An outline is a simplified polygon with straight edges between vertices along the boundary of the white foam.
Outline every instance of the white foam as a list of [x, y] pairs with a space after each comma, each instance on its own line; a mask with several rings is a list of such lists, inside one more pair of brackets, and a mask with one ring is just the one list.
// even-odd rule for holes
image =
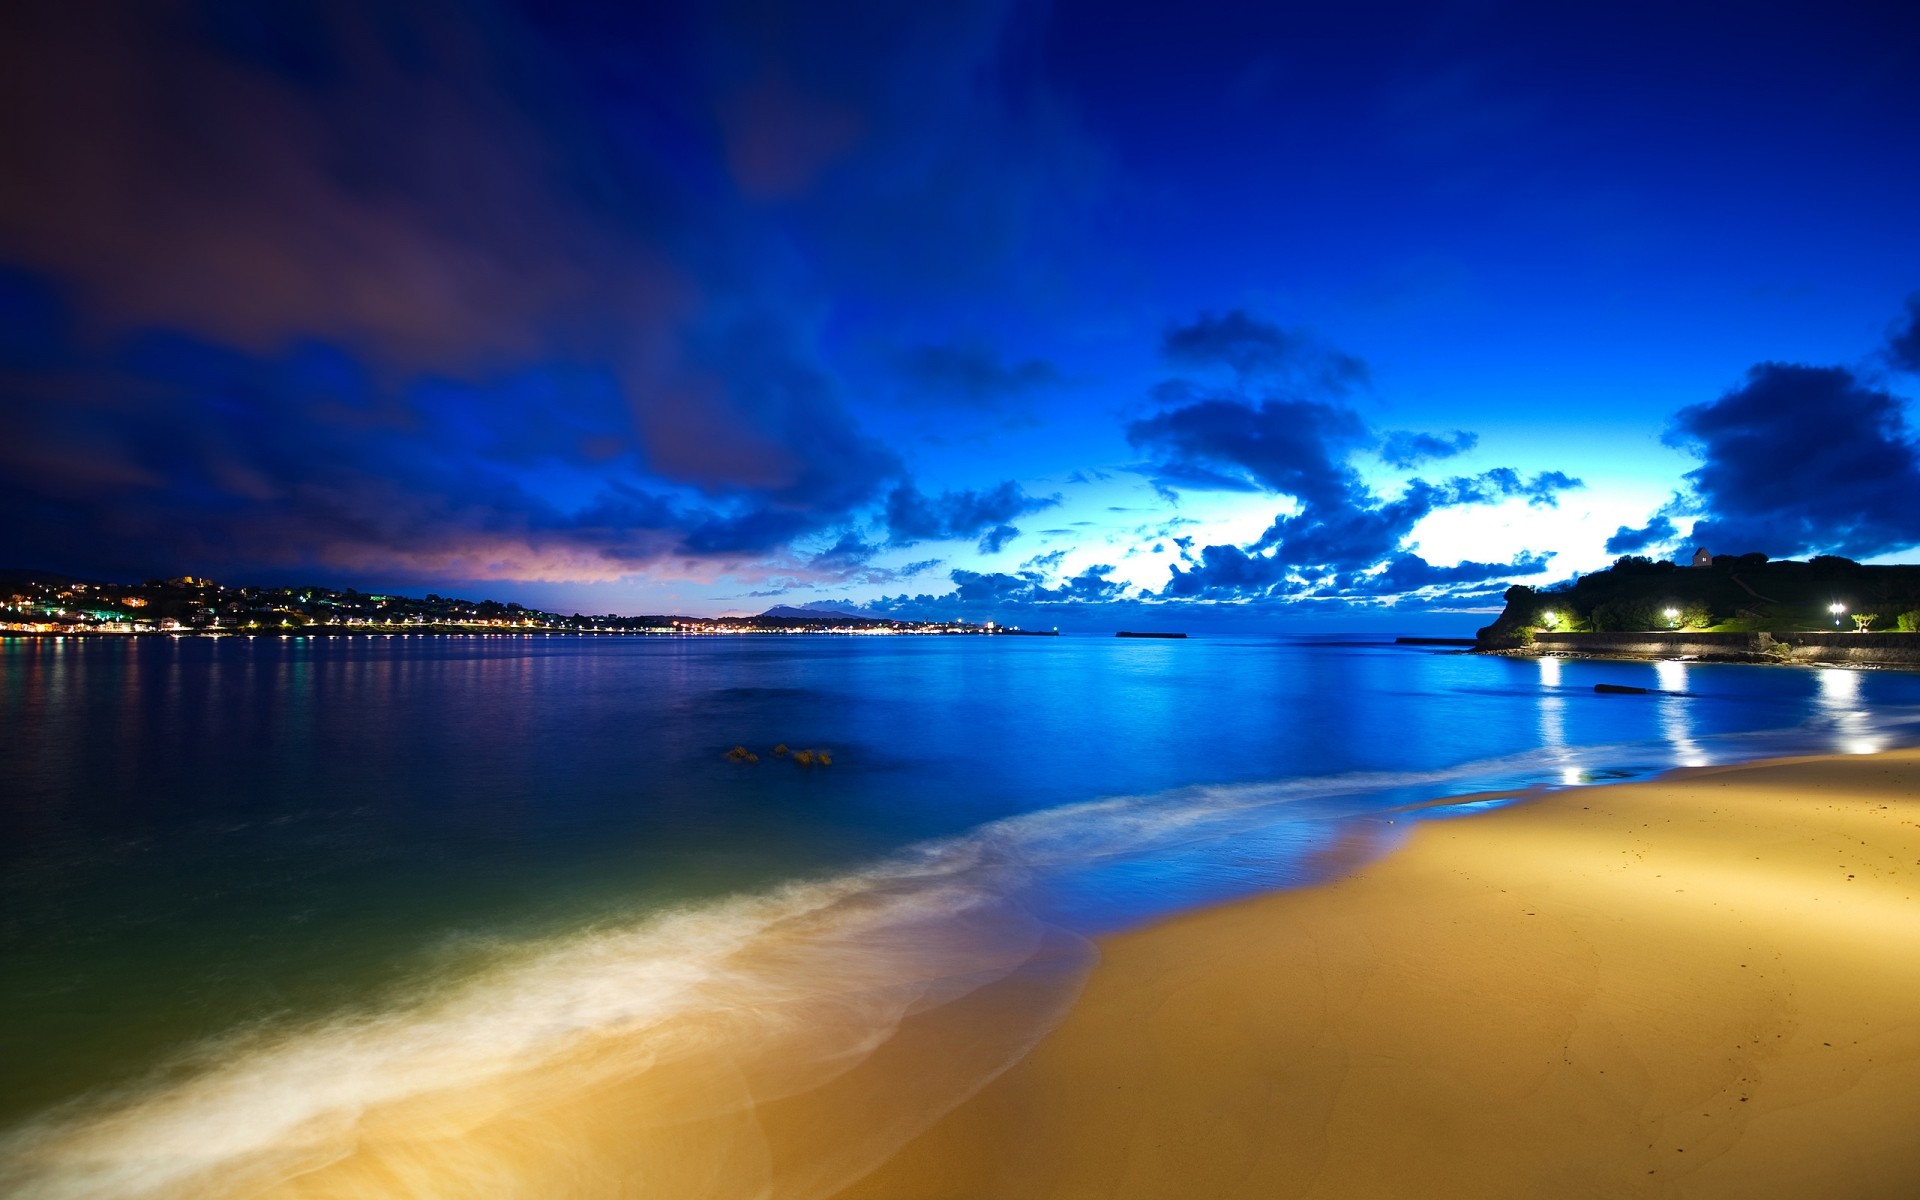
[[[11, 1194], [62, 1200], [255, 1194], [352, 1154], [366, 1115], [426, 1096], [475, 1094], [528, 1079], [584, 1094], [728, 1047], [779, 1046], [781, 1067], [711, 1101], [715, 1113], [675, 1109], [673, 1122], [711, 1118], [729, 1104], [761, 1105], [830, 1084], [884, 1046], [903, 1021], [1013, 975], [1062, 935], [1028, 913], [1019, 900], [1030, 882], [1198, 838], [1231, 840], [1303, 801], [1540, 773], [1544, 760], [1535, 752], [1429, 771], [1369, 773], [1106, 799], [1006, 818], [959, 837], [909, 849], [866, 871], [695, 907], [529, 946], [464, 979], [445, 981], [401, 1004], [231, 1043], [201, 1057], [212, 1064], [178, 1079], [69, 1106], [10, 1134], [0, 1146], [0, 1183]], [[1078, 981], [1071, 970], [1003, 1037], [882, 1123], [892, 1145], [911, 1135], [1018, 1057], [1061, 1012]], [[466, 1164], [450, 1150], [432, 1169], [470, 1172], [446, 1194], [503, 1194], [516, 1189], [487, 1185], [494, 1163]], [[881, 1139], [812, 1174], [819, 1195], [891, 1147]], [[1559, 748], [1553, 771], [1620, 761], [1621, 747]], [[1780, 751], [1778, 735], [1712, 741], [1722, 761]], [[565, 1190], [622, 1192], [627, 1183], [617, 1178]]]
[[222, 1172], [283, 1154], [291, 1174], [348, 1148], [355, 1119], [372, 1109], [422, 1095], [471, 1088], [530, 1070], [597, 1040], [624, 1046], [622, 1053], [569, 1065], [569, 1086], [589, 1090], [611, 1077], [631, 1077], [691, 1051], [684, 1033], [652, 1041], [647, 1034], [688, 1013], [724, 1014], [727, 1037], [772, 1040], [800, 1029], [849, 1031], [815, 1046], [820, 1069], [800, 1073], [798, 1086], [816, 1086], [868, 1053], [910, 1011], [1008, 974], [1033, 954], [1045, 930], [1005, 906], [1006, 880], [981, 864], [965, 842], [866, 872], [662, 915], [623, 929], [590, 932], [534, 949], [446, 989], [381, 1013], [345, 1017], [244, 1044], [227, 1060], [187, 1081], [60, 1113], [9, 1136], [1, 1181], [18, 1194], [48, 1197], [138, 1197], [213, 1193]]

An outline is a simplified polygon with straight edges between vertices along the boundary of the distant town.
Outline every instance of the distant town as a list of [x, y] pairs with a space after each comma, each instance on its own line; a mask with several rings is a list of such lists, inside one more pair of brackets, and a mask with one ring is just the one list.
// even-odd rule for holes
[[693, 635], [782, 634], [899, 635], [1015, 635], [1052, 634], [989, 623], [906, 621], [862, 617], [844, 613], [779, 607], [757, 616], [714, 617], [559, 614], [491, 600], [474, 601], [428, 594], [421, 598], [316, 586], [267, 588], [234, 587], [191, 576], [129, 584], [97, 582], [17, 571], [0, 573], [0, 634], [59, 635], [131, 635], [140, 634], [273, 636], [347, 634], [564, 634]]

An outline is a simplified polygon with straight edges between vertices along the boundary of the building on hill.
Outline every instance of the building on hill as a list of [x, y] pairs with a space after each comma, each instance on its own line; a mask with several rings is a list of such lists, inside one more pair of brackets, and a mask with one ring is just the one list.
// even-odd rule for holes
[[1691, 567], [1698, 569], [1711, 568], [1714, 561], [1713, 556], [1706, 547], [1697, 547], [1691, 561]]

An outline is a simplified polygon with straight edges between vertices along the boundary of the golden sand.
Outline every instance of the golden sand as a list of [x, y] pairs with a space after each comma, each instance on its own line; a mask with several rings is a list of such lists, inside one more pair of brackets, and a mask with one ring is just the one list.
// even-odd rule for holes
[[1673, 1197], [1912, 1198], [1920, 1195], [1920, 751], [1682, 772], [1655, 782], [1570, 790], [1478, 815], [1420, 823], [1404, 848], [1336, 883], [1189, 915], [1108, 940], [1079, 1004], [1032, 1053], [839, 1196], [844, 1200], [1057, 1197]]

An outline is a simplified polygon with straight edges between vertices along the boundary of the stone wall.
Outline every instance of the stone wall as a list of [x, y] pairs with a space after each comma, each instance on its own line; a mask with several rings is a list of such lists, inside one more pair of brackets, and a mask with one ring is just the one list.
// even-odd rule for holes
[[1574, 633], [1536, 633], [1531, 649], [1536, 653], [1558, 653], [1664, 659], [1687, 658], [1764, 662], [1827, 663], [1920, 667], [1920, 634], [1896, 633], [1862, 634], [1841, 632], [1712, 633], [1691, 631], [1666, 632]]

